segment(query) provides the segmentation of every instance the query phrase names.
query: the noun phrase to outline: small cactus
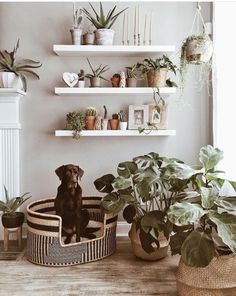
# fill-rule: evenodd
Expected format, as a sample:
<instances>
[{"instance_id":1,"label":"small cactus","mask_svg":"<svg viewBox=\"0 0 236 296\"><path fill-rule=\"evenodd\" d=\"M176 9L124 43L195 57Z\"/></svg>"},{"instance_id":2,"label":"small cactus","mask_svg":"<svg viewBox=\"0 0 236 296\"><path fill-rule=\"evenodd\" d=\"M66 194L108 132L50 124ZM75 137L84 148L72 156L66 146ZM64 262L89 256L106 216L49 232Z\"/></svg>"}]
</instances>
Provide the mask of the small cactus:
<instances>
[{"instance_id":1,"label":"small cactus","mask_svg":"<svg viewBox=\"0 0 236 296\"><path fill-rule=\"evenodd\" d=\"M118 120L119 118L118 114L116 113L114 114L112 114L112 119Z\"/></svg>"},{"instance_id":2,"label":"small cactus","mask_svg":"<svg viewBox=\"0 0 236 296\"><path fill-rule=\"evenodd\" d=\"M122 122L127 122L127 113L125 111L121 110L120 111L118 114L119 120Z\"/></svg>"},{"instance_id":3,"label":"small cactus","mask_svg":"<svg viewBox=\"0 0 236 296\"><path fill-rule=\"evenodd\" d=\"M96 108L92 107L88 107L86 110L86 116L97 116L97 112Z\"/></svg>"},{"instance_id":4,"label":"small cactus","mask_svg":"<svg viewBox=\"0 0 236 296\"><path fill-rule=\"evenodd\" d=\"M104 119L107 119L107 109L105 105L103 106L104 110Z\"/></svg>"},{"instance_id":5,"label":"small cactus","mask_svg":"<svg viewBox=\"0 0 236 296\"><path fill-rule=\"evenodd\" d=\"M78 73L78 77L79 81L84 81L85 75L85 73L83 69L82 70L81 68L80 73Z\"/></svg>"}]
</instances>

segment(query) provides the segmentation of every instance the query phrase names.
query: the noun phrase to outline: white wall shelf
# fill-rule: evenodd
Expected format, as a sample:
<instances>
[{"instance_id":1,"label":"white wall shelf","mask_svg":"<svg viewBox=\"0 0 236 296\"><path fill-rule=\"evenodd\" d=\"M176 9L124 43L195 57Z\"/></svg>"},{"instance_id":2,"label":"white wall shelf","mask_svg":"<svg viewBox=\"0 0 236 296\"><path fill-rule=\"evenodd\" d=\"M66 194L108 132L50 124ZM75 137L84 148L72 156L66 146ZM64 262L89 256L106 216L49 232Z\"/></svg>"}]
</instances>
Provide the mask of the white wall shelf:
<instances>
[{"instance_id":1,"label":"white wall shelf","mask_svg":"<svg viewBox=\"0 0 236 296\"><path fill-rule=\"evenodd\" d=\"M115 45L109 46L87 45L89 46L83 45L53 45L53 50L56 54L60 56L75 57L75 56L80 57L94 57L103 56L107 57L111 56L128 57L144 57L148 56L150 57L154 57L161 54L173 53L175 50L175 46L171 45L162 45L140 46L131 46Z\"/></svg>"},{"instance_id":2,"label":"white wall shelf","mask_svg":"<svg viewBox=\"0 0 236 296\"><path fill-rule=\"evenodd\" d=\"M60 95L74 95L79 94L84 95L101 94L106 95L104 94L112 95L110 94L118 95L122 95L120 94L126 95L139 94L145 95L154 93L153 92L153 88L149 87L121 88L109 87L93 88L87 87L83 88L73 87L75 88L65 87L56 87L55 90L55 94ZM172 94L176 93L176 88L174 87L164 87L159 89L161 94Z\"/></svg>"},{"instance_id":3,"label":"white wall shelf","mask_svg":"<svg viewBox=\"0 0 236 296\"><path fill-rule=\"evenodd\" d=\"M25 96L26 94L27 93L23 91L23 90L11 88L0 88L0 96L11 96L20 95Z\"/></svg>"},{"instance_id":4,"label":"white wall shelf","mask_svg":"<svg viewBox=\"0 0 236 296\"><path fill-rule=\"evenodd\" d=\"M84 137L84 136L89 137L98 137L96 136L104 137L109 136L116 137L123 136L121 137L128 136L126 137L135 136L146 136L150 137L163 136L175 136L176 134L176 130L155 130L149 131L151 132L147 134L143 133L140 134L138 130L87 130L81 132L81 136ZM56 130L55 132L55 136L58 137L72 137L73 135L73 131L69 130Z\"/></svg>"}]
</instances>

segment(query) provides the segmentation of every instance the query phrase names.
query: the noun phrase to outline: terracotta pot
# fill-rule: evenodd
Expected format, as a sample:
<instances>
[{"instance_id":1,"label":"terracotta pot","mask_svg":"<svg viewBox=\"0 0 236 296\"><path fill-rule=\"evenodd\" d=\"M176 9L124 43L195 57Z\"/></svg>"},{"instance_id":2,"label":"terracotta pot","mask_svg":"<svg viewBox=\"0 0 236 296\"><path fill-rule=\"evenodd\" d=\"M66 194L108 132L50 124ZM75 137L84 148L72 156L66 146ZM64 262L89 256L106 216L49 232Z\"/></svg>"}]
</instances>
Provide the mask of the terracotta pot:
<instances>
[{"instance_id":1,"label":"terracotta pot","mask_svg":"<svg viewBox=\"0 0 236 296\"><path fill-rule=\"evenodd\" d=\"M177 287L178 295L183 296L219 296L236 295L236 258L235 253L231 255L214 257L208 266L199 268L195 267L190 267L185 265L182 260L180 260L178 268L176 275Z\"/></svg>"},{"instance_id":2,"label":"terracotta pot","mask_svg":"<svg viewBox=\"0 0 236 296\"><path fill-rule=\"evenodd\" d=\"M116 75L113 75L111 79L112 87L120 87L120 79L121 79L119 74L114 74Z\"/></svg>"},{"instance_id":3,"label":"terracotta pot","mask_svg":"<svg viewBox=\"0 0 236 296\"><path fill-rule=\"evenodd\" d=\"M2 223L5 228L16 228L22 226L22 225L24 221L24 213L22 212L16 212L12 215L10 215L6 213L5 212L2 216Z\"/></svg>"},{"instance_id":4,"label":"terracotta pot","mask_svg":"<svg viewBox=\"0 0 236 296\"><path fill-rule=\"evenodd\" d=\"M148 87L165 87L166 85L166 81L168 69L166 68L161 68L157 70L155 70L153 69L148 71L147 74L148 83Z\"/></svg>"},{"instance_id":5,"label":"terracotta pot","mask_svg":"<svg viewBox=\"0 0 236 296\"><path fill-rule=\"evenodd\" d=\"M23 89L23 84L21 78L14 73L12 72L0 72L0 87L3 88L8 88Z\"/></svg>"},{"instance_id":6,"label":"terracotta pot","mask_svg":"<svg viewBox=\"0 0 236 296\"><path fill-rule=\"evenodd\" d=\"M136 78L128 78L127 77L126 82L127 87L136 87L137 86L137 82Z\"/></svg>"},{"instance_id":7,"label":"terracotta pot","mask_svg":"<svg viewBox=\"0 0 236 296\"><path fill-rule=\"evenodd\" d=\"M85 124L86 130L95 130L96 116L86 116L85 120Z\"/></svg>"},{"instance_id":8,"label":"terracotta pot","mask_svg":"<svg viewBox=\"0 0 236 296\"><path fill-rule=\"evenodd\" d=\"M131 228L129 232L129 236L134 254L139 258L149 261L155 261L163 258L167 256L168 249L169 243L162 232L159 235L158 239L160 243L160 247L153 252L152 253L148 253L142 248L139 236L139 231L140 230L136 231L136 223L132 223L132 224Z\"/></svg>"},{"instance_id":9,"label":"terracotta pot","mask_svg":"<svg viewBox=\"0 0 236 296\"><path fill-rule=\"evenodd\" d=\"M72 39L72 44L75 45L81 45L81 42L82 30L78 28L79 29L72 29L70 30Z\"/></svg>"},{"instance_id":10,"label":"terracotta pot","mask_svg":"<svg viewBox=\"0 0 236 296\"><path fill-rule=\"evenodd\" d=\"M99 29L95 31L96 44L99 45L113 45L113 42L115 31L111 29Z\"/></svg>"},{"instance_id":11,"label":"terracotta pot","mask_svg":"<svg viewBox=\"0 0 236 296\"><path fill-rule=\"evenodd\" d=\"M83 34L83 45L93 45L95 40L95 34L93 33L85 33L87 34Z\"/></svg>"},{"instance_id":12,"label":"terracotta pot","mask_svg":"<svg viewBox=\"0 0 236 296\"><path fill-rule=\"evenodd\" d=\"M109 121L110 129L113 130L117 130L119 126L119 120L117 119L110 119Z\"/></svg>"},{"instance_id":13,"label":"terracotta pot","mask_svg":"<svg viewBox=\"0 0 236 296\"><path fill-rule=\"evenodd\" d=\"M101 79L98 77L91 77L90 80L91 87L100 87L101 83Z\"/></svg>"},{"instance_id":14,"label":"terracotta pot","mask_svg":"<svg viewBox=\"0 0 236 296\"><path fill-rule=\"evenodd\" d=\"M187 41L186 48L186 58L188 62L188 63L197 64L206 63L211 59L213 52L213 45L212 41L207 34L204 39L197 40L191 40Z\"/></svg>"}]
</instances>

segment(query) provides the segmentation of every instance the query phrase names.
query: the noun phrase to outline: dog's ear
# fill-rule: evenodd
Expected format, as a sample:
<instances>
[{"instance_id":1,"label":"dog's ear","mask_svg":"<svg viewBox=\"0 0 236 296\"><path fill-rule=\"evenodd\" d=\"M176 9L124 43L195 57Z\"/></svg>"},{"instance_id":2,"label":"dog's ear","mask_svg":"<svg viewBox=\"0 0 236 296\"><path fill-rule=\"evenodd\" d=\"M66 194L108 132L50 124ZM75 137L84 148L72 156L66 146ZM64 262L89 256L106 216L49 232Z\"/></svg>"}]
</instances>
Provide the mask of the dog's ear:
<instances>
[{"instance_id":1,"label":"dog's ear","mask_svg":"<svg viewBox=\"0 0 236 296\"><path fill-rule=\"evenodd\" d=\"M78 174L80 181L83 175L84 175L84 171L78 166L77 165L78 170Z\"/></svg>"},{"instance_id":2,"label":"dog's ear","mask_svg":"<svg viewBox=\"0 0 236 296\"><path fill-rule=\"evenodd\" d=\"M61 181L62 179L64 174L65 166L63 165L59 167L55 170L56 175L58 176Z\"/></svg>"}]
</instances>

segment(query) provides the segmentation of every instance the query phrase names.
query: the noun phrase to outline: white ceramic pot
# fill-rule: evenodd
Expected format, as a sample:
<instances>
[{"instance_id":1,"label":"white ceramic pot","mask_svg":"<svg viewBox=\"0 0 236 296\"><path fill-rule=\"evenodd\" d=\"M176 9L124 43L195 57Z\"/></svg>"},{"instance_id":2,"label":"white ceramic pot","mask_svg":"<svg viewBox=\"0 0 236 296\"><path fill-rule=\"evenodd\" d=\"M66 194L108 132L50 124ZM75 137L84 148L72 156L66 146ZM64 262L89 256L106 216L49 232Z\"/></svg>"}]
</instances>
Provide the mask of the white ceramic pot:
<instances>
[{"instance_id":1,"label":"white ceramic pot","mask_svg":"<svg viewBox=\"0 0 236 296\"><path fill-rule=\"evenodd\" d=\"M3 88L8 88L23 89L23 84L21 78L14 73L12 72L0 72L0 87Z\"/></svg>"},{"instance_id":2,"label":"white ceramic pot","mask_svg":"<svg viewBox=\"0 0 236 296\"><path fill-rule=\"evenodd\" d=\"M127 130L128 122L121 122L120 120L119 126L120 130Z\"/></svg>"},{"instance_id":3,"label":"white ceramic pot","mask_svg":"<svg viewBox=\"0 0 236 296\"><path fill-rule=\"evenodd\" d=\"M102 122L102 130L107 130L108 126L108 119L104 119L103 117L101 124Z\"/></svg>"},{"instance_id":4,"label":"white ceramic pot","mask_svg":"<svg viewBox=\"0 0 236 296\"><path fill-rule=\"evenodd\" d=\"M78 87L80 88L84 88L85 86L85 81L83 80L79 80L78 83Z\"/></svg>"},{"instance_id":5,"label":"white ceramic pot","mask_svg":"<svg viewBox=\"0 0 236 296\"><path fill-rule=\"evenodd\" d=\"M111 29L99 29L95 32L96 44L99 45L113 45L113 42L115 31Z\"/></svg>"},{"instance_id":6,"label":"white ceramic pot","mask_svg":"<svg viewBox=\"0 0 236 296\"><path fill-rule=\"evenodd\" d=\"M72 44L75 45L81 45L82 29L78 29L80 28L76 29L72 29L70 30L72 39Z\"/></svg>"}]
</instances>

